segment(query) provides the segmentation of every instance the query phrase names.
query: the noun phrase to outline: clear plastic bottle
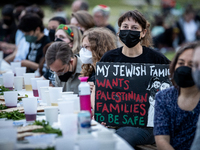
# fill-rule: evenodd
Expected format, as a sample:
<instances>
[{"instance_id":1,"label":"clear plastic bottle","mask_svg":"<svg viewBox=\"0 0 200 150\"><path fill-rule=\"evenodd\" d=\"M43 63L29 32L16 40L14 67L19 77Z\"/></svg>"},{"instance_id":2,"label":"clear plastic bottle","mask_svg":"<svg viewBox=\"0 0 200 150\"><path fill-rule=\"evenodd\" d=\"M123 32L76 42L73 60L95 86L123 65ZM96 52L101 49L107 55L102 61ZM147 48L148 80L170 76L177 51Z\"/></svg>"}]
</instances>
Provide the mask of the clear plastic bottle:
<instances>
[{"instance_id":1,"label":"clear plastic bottle","mask_svg":"<svg viewBox=\"0 0 200 150\"><path fill-rule=\"evenodd\" d=\"M78 89L79 89L80 105L80 109L82 110L89 111L91 114L91 107L90 92L90 86L87 82L88 77L79 77L79 79L81 82L79 85Z\"/></svg>"}]
</instances>

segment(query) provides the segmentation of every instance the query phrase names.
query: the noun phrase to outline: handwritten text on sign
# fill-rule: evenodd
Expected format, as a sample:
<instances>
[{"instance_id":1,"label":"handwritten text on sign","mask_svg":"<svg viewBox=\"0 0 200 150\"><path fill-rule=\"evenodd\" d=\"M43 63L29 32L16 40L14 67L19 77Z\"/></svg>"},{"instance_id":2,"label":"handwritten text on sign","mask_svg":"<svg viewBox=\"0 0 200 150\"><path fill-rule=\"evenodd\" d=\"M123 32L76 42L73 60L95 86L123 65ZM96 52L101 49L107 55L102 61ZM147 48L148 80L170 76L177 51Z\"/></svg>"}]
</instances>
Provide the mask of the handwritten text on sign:
<instances>
[{"instance_id":1,"label":"handwritten text on sign","mask_svg":"<svg viewBox=\"0 0 200 150\"><path fill-rule=\"evenodd\" d=\"M107 125L116 126L128 126L126 125L135 126L141 126L145 127L148 126L152 126L152 110L154 105L152 101L154 101L155 93L159 91L162 84L167 86L168 82L168 78L169 72L168 65L161 65L141 64L119 63L107 63L97 63L96 70L96 85L95 104L95 119L99 122L106 122ZM147 115L151 113L151 116Z\"/></svg>"}]
</instances>

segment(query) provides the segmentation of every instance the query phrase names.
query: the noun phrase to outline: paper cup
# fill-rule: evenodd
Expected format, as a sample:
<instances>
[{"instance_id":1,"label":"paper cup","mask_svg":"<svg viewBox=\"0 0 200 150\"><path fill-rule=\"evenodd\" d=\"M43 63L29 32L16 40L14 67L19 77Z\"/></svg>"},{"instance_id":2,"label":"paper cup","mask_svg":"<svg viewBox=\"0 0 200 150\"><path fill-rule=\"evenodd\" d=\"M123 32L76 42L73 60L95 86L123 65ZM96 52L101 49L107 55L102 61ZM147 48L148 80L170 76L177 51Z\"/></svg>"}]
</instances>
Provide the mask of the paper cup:
<instances>
[{"instance_id":1,"label":"paper cup","mask_svg":"<svg viewBox=\"0 0 200 150\"><path fill-rule=\"evenodd\" d=\"M58 108L56 107L48 107L50 108L45 108L44 110L46 118L46 119L49 123L51 125L55 122L59 121L58 120Z\"/></svg>"},{"instance_id":2,"label":"paper cup","mask_svg":"<svg viewBox=\"0 0 200 150\"><path fill-rule=\"evenodd\" d=\"M11 89L9 90L13 90L14 78L14 73L10 72L6 72L8 73L4 73L3 76L3 82L5 87Z\"/></svg>"},{"instance_id":3,"label":"paper cup","mask_svg":"<svg viewBox=\"0 0 200 150\"><path fill-rule=\"evenodd\" d=\"M8 108L10 108L17 107L18 93L17 91L7 91L2 93L4 93L4 95L5 103Z\"/></svg>"},{"instance_id":4,"label":"paper cup","mask_svg":"<svg viewBox=\"0 0 200 150\"><path fill-rule=\"evenodd\" d=\"M15 90L19 91L23 89L23 76L16 76L18 77L14 77L14 86Z\"/></svg>"},{"instance_id":5,"label":"paper cup","mask_svg":"<svg viewBox=\"0 0 200 150\"><path fill-rule=\"evenodd\" d=\"M34 121L36 120L37 108L37 98L24 98L22 99L23 103L24 111L25 111L26 121Z\"/></svg>"},{"instance_id":6,"label":"paper cup","mask_svg":"<svg viewBox=\"0 0 200 150\"><path fill-rule=\"evenodd\" d=\"M26 72L26 67L17 67L15 68L16 76L23 76Z\"/></svg>"}]
</instances>

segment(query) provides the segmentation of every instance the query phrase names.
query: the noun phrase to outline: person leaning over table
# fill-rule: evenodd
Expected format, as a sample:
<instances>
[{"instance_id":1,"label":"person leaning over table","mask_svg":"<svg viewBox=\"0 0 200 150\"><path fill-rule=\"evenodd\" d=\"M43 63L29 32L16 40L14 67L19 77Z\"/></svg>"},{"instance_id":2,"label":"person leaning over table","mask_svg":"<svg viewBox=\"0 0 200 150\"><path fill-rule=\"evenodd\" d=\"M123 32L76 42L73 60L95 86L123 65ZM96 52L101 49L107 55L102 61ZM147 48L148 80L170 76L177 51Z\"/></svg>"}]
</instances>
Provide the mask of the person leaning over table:
<instances>
[{"instance_id":1,"label":"person leaning over table","mask_svg":"<svg viewBox=\"0 0 200 150\"><path fill-rule=\"evenodd\" d=\"M64 42L54 42L47 50L45 57L45 59L47 66L55 75L55 86L58 87L63 87L63 91L72 91L76 94L78 94L78 85L80 84L80 80L78 78L79 74L80 76L82 63L80 59L80 58L73 54L71 47L66 43Z\"/></svg>"},{"instance_id":2,"label":"person leaning over table","mask_svg":"<svg viewBox=\"0 0 200 150\"><path fill-rule=\"evenodd\" d=\"M200 58L199 60L200 52L200 41L196 47L195 46L195 51L193 57L193 68L192 66L193 71L192 72L194 81L200 92ZM200 147L200 116L199 114L198 124L197 122L197 127L194 140L191 147L191 150L198 150Z\"/></svg>"},{"instance_id":3,"label":"person leaning over table","mask_svg":"<svg viewBox=\"0 0 200 150\"><path fill-rule=\"evenodd\" d=\"M149 23L139 11L135 10L133 11L128 11L123 14L118 20L119 32L119 38L123 45L122 47L106 52L101 59L100 62L112 62L135 63L140 63L163 64L169 64L169 61L165 56L158 52L157 52L149 47L153 44L151 42L152 40L150 34L150 28L149 30L150 25ZM132 127L124 126L116 130L116 133L123 138L133 147L137 145L149 144L153 144L155 142L153 134L153 128L148 128ZM95 94L95 88L93 88L92 95L92 100L94 104ZM101 124L105 125L105 123Z\"/></svg>"},{"instance_id":4,"label":"person leaning over table","mask_svg":"<svg viewBox=\"0 0 200 150\"><path fill-rule=\"evenodd\" d=\"M80 47L82 36L82 35L80 31L77 27L72 25L67 25L61 24L57 27L55 35L55 42L60 41L62 41L68 44L72 50L73 53L79 55L80 48L81 46ZM51 73L49 69L46 69L46 73L45 71L43 75L43 79L51 80L50 81L54 87L55 85L55 78L54 74Z\"/></svg>"},{"instance_id":5,"label":"person leaning over table","mask_svg":"<svg viewBox=\"0 0 200 150\"><path fill-rule=\"evenodd\" d=\"M174 86L164 90L157 93L155 99L155 105L154 128L154 133L157 146L159 150L189 150L194 138L195 133L196 129L196 124L198 120L198 117L200 113L200 92L194 82L192 75L192 67L193 63L192 58L194 53L194 49L197 43L188 43L180 48L176 54L170 65L170 77L172 82Z\"/></svg>"}]
</instances>

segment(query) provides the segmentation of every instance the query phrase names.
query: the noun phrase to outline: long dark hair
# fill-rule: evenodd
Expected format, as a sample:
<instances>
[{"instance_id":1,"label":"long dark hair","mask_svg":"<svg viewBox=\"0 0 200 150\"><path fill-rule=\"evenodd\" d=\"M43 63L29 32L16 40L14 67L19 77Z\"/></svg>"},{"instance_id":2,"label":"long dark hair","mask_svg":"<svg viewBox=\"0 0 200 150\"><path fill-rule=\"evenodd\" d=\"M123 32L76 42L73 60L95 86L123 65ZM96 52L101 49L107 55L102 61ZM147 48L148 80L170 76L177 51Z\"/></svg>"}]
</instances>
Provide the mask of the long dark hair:
<instances>
[{"instance_id":1,"label":"long dark hair","mask_svg":"<svg viewBox=\"0 0 200 150\"><path fill-rule=\"evenodd\" d=\"M194 49L197 45L197 42L191 42L193 43L189 43L185 44L178 50L170 64L169 70L170 72L170 76L169 76L172 83L176 88L177 86L173 78L175 70L175 67L179 58L182 53L189 49L193 49L194 51Z\"/></svg>"}]
</instances>

